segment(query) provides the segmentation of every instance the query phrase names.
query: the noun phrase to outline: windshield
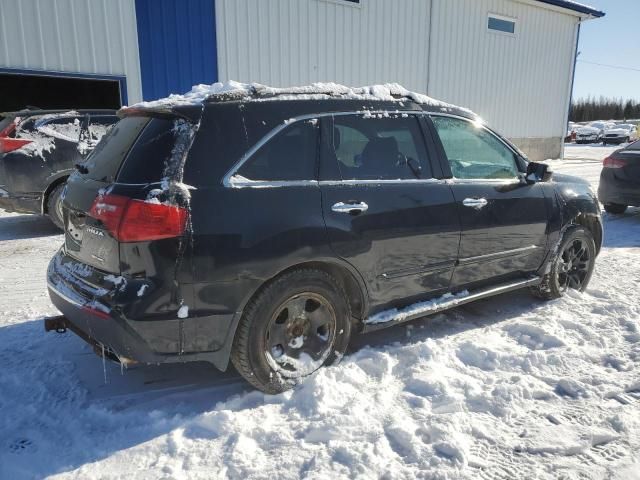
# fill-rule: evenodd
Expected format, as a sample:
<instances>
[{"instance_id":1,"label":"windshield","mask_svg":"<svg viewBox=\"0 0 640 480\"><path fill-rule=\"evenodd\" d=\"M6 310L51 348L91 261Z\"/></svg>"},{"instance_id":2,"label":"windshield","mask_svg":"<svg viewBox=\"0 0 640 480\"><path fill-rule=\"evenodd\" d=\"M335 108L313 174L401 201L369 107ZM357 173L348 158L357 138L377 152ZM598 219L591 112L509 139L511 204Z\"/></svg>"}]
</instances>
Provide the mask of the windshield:
<instances>
[{"instance_id":1,"label":"windshield","mask_svg":"<svg viewBox=\"0 0 640 480\"><path fill-rule=\"evenodd\" d=\"M619 125L615 125L611 128L614 129L620 129L629 130L633 127L631 125L625 124L621 124Z\"/></svg>"},{"instance_id":2,"label":"windshield","mask_svg":"<svg viewBox=\"0 0 640 480\"><path fill-rule=\"evenodd\" d=\"M605 126L604 125L603 123L595 122L590 124L589 123L588 127L592 127L594 128L601 129Z\"/></svg>"}]
</instances>

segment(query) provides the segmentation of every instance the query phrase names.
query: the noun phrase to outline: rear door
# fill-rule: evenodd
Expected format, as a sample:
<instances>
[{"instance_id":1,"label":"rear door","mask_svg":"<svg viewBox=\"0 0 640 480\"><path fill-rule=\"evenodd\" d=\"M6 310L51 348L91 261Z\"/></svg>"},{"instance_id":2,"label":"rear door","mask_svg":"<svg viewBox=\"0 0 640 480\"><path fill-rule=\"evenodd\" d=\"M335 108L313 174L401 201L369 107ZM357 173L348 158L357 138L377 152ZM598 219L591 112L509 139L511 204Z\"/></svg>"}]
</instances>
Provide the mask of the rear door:
<instances>
[{"instance_id":1,"label":"rear door","mask_svg":"<svg viewBox=\"0 0 640 480\"><path fill-rule=\"evenodd\" d=\"M462 233L458 263L452 282L455 287L470 286L479 283L492 282L533 272L540 267L546 252L548 216L543 189L540 184L528 184L521 180L521 166L516 153L498 137L486 128L467 119L440 115L431 115L436 138L440 140L439 147L444 170L448 170L452 178L450 182L462 228Z\"/></svg>"},{"instance_id":2,"label":"rear door","mask_svg":"<svg viewBox=\"0 0 640 480\"><path fill-rule=\"evenodd\" d=\"M332 249L337 255L351 263L361 274L366 282L372 307L407 303L408 299L423 297L430 293L445 292L448 288L457 256L460 234L460 228L454 200L449 186L443 180L438 180L439 170L434 171L431 160L434 154L426 143L421 117L410 114L383 114L337 115L323 119L323 149L320 181L324 216Z\"/></svg>"}]
</instances>

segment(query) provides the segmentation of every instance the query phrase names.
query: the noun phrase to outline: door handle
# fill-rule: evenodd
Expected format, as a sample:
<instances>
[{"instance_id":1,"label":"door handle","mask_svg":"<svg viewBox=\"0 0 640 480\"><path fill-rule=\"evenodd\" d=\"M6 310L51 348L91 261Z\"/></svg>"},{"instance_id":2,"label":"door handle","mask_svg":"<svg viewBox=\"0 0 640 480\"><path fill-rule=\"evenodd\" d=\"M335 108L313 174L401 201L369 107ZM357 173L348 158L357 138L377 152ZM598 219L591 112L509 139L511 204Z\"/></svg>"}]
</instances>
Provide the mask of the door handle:
<instances>
[{"instance_id":1,"label":"door handle","mask_svg":"<svg viewBox=\"0 0 640 480\"><path fill-rule=\"evenodd\" d=\"M349 202L345 203L343 202L339 202L334 204L331 208L333 212L340 213L345 213L355 215L362 213L368 210L368 205L363 202Z\"/></svg>"},{"instance_id":2,"label":"door handle","mask_svg":"<svg viewBox=\"0 0 640 480\"><path fill-rule=\"evenodd\" d=\"M464 206L477 209L480 209L487 205L488 201L484 198L467 198L462 201Z\"/></svg>"}]
</instances>

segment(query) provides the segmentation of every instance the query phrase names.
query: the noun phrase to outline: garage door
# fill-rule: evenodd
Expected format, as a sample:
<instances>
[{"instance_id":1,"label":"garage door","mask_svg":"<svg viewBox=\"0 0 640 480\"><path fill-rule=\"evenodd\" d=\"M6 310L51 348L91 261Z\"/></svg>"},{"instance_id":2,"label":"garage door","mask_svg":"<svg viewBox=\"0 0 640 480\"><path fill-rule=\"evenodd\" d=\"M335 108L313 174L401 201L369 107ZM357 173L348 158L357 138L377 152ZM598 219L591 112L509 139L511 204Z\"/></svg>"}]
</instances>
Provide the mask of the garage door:
<instances>
[{"instance_id":1,"label":"garage door","mask_svg":"<svg viewBox=\"0 0 640 480\"><path fill-rule=\"evenodd\" d=\"M73 108L77 109L90 108L100 109L98 108L117 109L122 105L121 84L118 79L102 79L83 77L62 76L54 74L39 74L19 72L0 72L0 112L20 110L28 106L44 109Z\"/></svg>"}]
</instances>

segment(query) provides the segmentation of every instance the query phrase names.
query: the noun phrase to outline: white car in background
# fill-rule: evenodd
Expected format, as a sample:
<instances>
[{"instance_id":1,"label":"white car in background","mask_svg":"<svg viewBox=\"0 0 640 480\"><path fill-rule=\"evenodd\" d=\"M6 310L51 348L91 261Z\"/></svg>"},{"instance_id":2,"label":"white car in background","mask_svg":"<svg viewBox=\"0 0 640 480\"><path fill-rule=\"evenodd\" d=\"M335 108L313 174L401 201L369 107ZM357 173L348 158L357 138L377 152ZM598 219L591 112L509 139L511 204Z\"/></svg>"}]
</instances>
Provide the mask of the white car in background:
<instances>
[{"instance_id":1,"label":"white car in background","mask_svg":"<svg viewBox=\"0 0 640 480\"><path fill-rule=\"evenodd\" d=\"M631 141L635 141L638 139L638 135L636 126L631 124L618 124L606 129L602 138L603 145L606 145L610 143L613 144L629 143Z\"/></svg>"},{"instance_id":2,"label":"white car in background","mask_svg":"<svg viewBox=\"0 0 640 480\"><path fill-rule=\"evenodd\" d=\"M592 122L587 125L579 128L576 131L576 143L582 144L587 143L599 143L602 139L605 129L610 125L604 122Z\"/></svg>"}]
</instances>

